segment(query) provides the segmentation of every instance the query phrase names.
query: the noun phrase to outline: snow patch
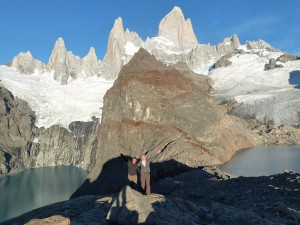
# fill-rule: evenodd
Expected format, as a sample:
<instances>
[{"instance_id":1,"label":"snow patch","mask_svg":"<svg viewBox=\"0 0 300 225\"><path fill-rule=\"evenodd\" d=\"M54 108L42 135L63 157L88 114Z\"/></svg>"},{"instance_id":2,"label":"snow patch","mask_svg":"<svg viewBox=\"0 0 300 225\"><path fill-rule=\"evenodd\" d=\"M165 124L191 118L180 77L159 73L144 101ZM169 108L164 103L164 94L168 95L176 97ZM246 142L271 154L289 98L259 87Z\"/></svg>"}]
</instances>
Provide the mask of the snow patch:
<instances>
[{"instance_id":1,"label":"snow patch","mask_svg":"<svg viewBox=\"0 0 300 225\"><path fill-rule=\"evenodd\" d=\"M135 43L129 42L127 42L125 46L125 53L128 55L133 56L139 49L139 47L137 47L133 44Z\"/></svg>"}]
</instances>

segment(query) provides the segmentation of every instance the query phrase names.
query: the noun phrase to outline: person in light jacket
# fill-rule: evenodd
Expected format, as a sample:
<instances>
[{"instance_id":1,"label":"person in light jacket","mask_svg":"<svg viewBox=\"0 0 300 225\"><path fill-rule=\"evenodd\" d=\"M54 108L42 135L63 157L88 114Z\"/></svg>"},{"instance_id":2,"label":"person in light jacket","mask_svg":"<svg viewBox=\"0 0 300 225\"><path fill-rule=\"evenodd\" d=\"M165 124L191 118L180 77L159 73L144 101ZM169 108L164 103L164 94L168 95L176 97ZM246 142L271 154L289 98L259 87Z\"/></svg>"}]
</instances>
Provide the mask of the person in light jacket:
<instances>
[{"instance_id":1,"label":"person in light jacket","mask_svg":"<svg viewBox=\"0 0 300 225\"><path fill-rule=\"evenodd\" d=\"M157 154L151 157L147 157L145 154L141 156L141 161L136 165L141 168L140 170L140 174L141 186L144 192L148 195L151 193L150 178L150 172L151 172L150 168L150 164L161 152L160 150Z\"/></svg>"}]
</instances>

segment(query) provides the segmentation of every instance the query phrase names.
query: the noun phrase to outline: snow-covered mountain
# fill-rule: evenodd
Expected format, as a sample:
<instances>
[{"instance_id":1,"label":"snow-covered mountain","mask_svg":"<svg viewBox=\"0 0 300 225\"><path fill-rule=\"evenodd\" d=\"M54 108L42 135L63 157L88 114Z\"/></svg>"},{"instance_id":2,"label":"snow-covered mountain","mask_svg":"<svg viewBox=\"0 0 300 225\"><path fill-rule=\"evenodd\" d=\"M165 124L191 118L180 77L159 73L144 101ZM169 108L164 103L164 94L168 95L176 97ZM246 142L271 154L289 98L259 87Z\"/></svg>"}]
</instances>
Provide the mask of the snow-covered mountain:
<instances>
[{"instance_id":1,"label":"snow-covered mountain","mask_svg":"<svg viewBox=\"0 0 300 225\"><path fill-rule=\"evenodd\" d=\"M46 65L33 58L30 53L21 53L13 59L12 66L20 72L27 74L33 74L36 70L40 73L47 72L54 72L54 79L59 81L63 84L67 84L77 78L82 78L94 75L113 80L116 78L123 65L127 64L139 48L143 47L158 59L168 64L174 64L180 61L185 62L193 71L207 73L208 68L220 57L231 52L240 45L237 35L224 39L224 41L216 46L212 46L209 44L199 44L193 30L191 19L185 19L184 15L179 7L174 7L172 11L163 18L160 23L158 29L157 37L147 38L144 42L137 33L124 29L122 19L120 17L116 19L108 39L107 52L102 62L98 60L94 49L92 48L86 57L82 59L66 49L64 41L61 37L56 41L51 55L48 64ZM255 46L255 43L251 45Z\"/></svg>"},{"instance_id":2,"label":"snow-covered mountain","mask_svg":"<svg viewBox=\"0 0 300 225\"><path fill-rule=\"evenodd\" d=\"M97 57L95 49L91 48L87 56L82 58L74 55L71 51L67 51L64 40L60 38L56 41L47 65L34 58L29 51L18 55L12 60L12 69L3 65L0 69L1 84L11 90L13 94L28 102L37 115L38 125L48 127L54 124L60 124L66 128L72 120L88 120L92 116L100 117L101 113L96 110L102 107L102 100L105 93L111 86L122 67L127 64L139 48L144 48L158 59L166 64L174 64L178 62L185 62L188 67L196 73L209 75L214 81L215 95L221 102L236 101L231 113L247 118L255 118L263 122L272 122L276 124L299 124L298 108L298 90L289 83L290 75L298 74L299 68L299 61L277 63L284 67L268 71L263 70L271 58L276 59L284 53L274 48L263 40L249 41L242 46L236 34L226 38L219 44L215 46L208 44L199 44L194 32L191 20L185 18L179 7L174 7L161 21L158 28L157 37L147 38L144 42L135 31L124 30L122 18L116 18L109 36L106 55L101 62ZM58 110L66 107L74 113L70 116L69 112ZM82 102L90 102L89 107ZM225 65L229 67L217 68ZM32 92L27 92L23 90L32 90Z\"/></svg>"}]
</instances>

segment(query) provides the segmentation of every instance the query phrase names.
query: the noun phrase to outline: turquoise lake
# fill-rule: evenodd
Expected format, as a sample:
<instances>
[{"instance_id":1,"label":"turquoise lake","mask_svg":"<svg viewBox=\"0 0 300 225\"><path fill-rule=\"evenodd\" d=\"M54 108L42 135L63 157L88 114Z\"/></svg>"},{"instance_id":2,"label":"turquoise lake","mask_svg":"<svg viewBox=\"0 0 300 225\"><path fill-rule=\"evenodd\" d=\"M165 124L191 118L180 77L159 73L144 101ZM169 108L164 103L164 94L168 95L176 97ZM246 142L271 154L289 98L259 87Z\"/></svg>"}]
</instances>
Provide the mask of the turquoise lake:
<instances>
[{"instance_id":1,"label":"turquoise lake","mask_svg":"<svg viewBox=\"0 0 300 225\"><path fill-rule=\"evenodd\" d=\"M30 169L19 173L0 178L0 222L20 215L31 210L53 203L63 201L69 199L72 193L83 183L87 176L86 171L72 166L61 166L59 167L50 167L34 169Z\"/></svg>"},{"instance_id":2,"label":"turquoise lake","mask_svg":"<svg viewBox=\"0 0 300 225\"><path fill-rule=\"evenodd\" d=\"M253 148L239 151L233 156L231 160L220 166L219 168L224 171L235 176L255 176L270 175L280 173L286 169L292 170L294 172L300 173L300 146L260 146Z\"/></svg>"}]
</instances>

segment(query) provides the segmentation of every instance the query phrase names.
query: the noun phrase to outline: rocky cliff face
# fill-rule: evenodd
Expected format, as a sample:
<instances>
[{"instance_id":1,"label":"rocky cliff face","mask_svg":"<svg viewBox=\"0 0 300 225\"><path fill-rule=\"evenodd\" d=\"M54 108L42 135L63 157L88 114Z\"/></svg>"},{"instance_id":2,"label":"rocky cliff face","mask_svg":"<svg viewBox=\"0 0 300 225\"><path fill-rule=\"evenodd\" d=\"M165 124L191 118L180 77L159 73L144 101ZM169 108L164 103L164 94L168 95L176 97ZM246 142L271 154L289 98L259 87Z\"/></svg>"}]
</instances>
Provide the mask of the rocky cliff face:
<instances>
[{"instance_id":1,"label":"rocky cliff face","mask_svg":"<svg viewBox=\"0 0 300 225\"><path fill-rule=\"evenodd\" d=\"M111 159L118 157L121 154L139 157L142 153L146 153L150 156L161 150L162 152L156 160L160 161L175 160L186 166L194 167L221 163L229 159L236 150L253 146L255 145L257 136L248 129L245 122L235 117L228 116L224 108L220 106L209 94L212 89L207 76L197 76L186 67L177 64L179 70L165 65L158 61L145 50L141 49L127 65L123 67L114 85L105 95L101 126L99 130L98 138L99 142L95 166L89 177L90 183L98 178L104 164ZM177 171L176 165L166 167L168 172L161 170L162 174ZM109 187L111 183L107 182L105 186Z\"/></svg>"},{"instance_id":2,"label":"rocky cliff face","mask_svg":"<svg viewBox=\"0 0 300 225\"><path fill-rule=\"evenodd\" d=\"M37 167L71 165L77 166L89 171L95 166L95 160L97 141L96 137L98 132L98 119L90 122L74 122L69 125L69 130L56 125L44 130L43 129L39 129L37 136L32 143L29 153L29 159L30 167L34 168Z\"/></svg>"},{"instance_id":3,"label":"rocky cliff face","mask_svg":"<svg viewBox=\"0 0 300 225\"><path fill-rule=\"evenodd\" d=\"M22 170L27 166L26 161L27 157L28 157L27 153L30 143L34 139L34 135L35 125L34 127L35 115L31 110L28 104L24 101L16 98L6 89L0 86L0 153L0 174L5 174L13 170Z\"/></svg>"},{"instance_id":4,"label":"rocky cliff face","mask_svg":"<svg viewBox=\"0 0 300 225\"><path fill-rule=\"evenodd\" d=\"M97 138L99 123L98 119L94 118L92 122L74 122L69 125L69 130L56 125L46 129L42 128L38 128L34 125L35 121L35 116L28 104L24 101L14 97L7 89L0 87L0 150L0 174L5 174L13 172L18 172L30 168L65 165L74 165L89 171L95 166L95 158L97 146Z\"/></svg>"}]
</instances>

